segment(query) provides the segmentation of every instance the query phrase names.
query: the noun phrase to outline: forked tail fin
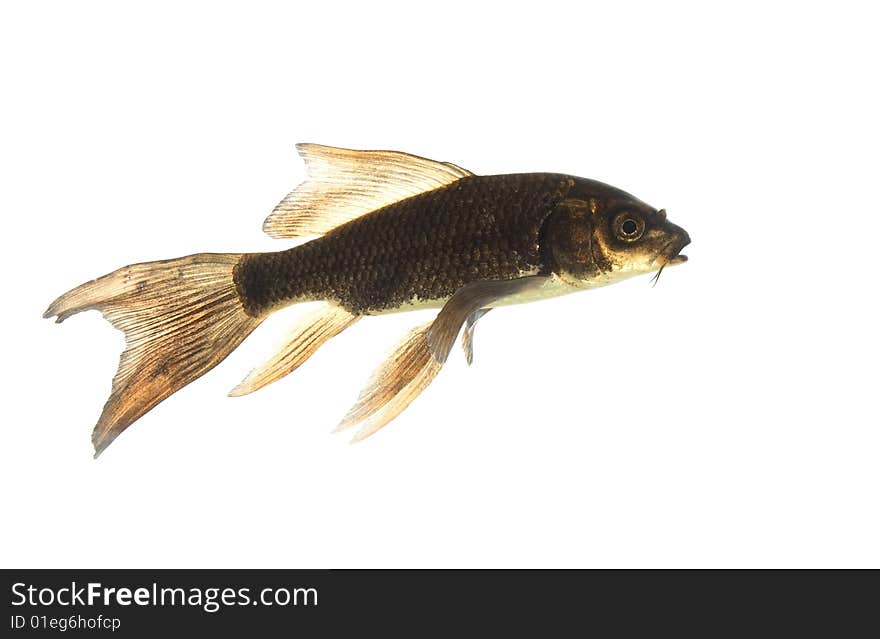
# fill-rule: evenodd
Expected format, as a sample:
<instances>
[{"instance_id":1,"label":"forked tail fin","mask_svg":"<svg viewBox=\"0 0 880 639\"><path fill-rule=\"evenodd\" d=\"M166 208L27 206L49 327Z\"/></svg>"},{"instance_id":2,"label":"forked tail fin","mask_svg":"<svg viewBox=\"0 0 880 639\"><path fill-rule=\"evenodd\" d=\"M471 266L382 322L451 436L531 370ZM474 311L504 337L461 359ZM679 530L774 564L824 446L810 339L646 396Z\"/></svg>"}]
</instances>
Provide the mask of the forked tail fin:
<instances>
[{"instance_id":1,"label":"forked tail fin","mask_svg":"<svg viewBox=\"0 0 880 639\"><path fill-rule=\"evenodd\" d=\"M233 272L241 254L197 254L182 258L130 265L67 292L50 305L43 317L57 316L58 323L78 312L91 309L100 310L108 321L125 333L126 343L109 397L92 434L96 457L128 426L164 399L216 366L260 324L263 318L246 315L233 280Z\"/></svg>"}]
</instances>

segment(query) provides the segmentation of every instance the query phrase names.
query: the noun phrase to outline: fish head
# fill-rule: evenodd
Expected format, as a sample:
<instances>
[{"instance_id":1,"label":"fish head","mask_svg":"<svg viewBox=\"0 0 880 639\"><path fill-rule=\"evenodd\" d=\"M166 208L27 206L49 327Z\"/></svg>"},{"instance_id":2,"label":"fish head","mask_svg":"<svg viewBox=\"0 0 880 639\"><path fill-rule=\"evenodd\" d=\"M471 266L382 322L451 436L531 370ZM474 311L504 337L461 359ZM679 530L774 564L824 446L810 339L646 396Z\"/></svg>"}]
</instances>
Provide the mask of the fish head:
<instances>
[{"instance_id":1,"label":"fish head","mask_svg":"<svg viewBox=\"0 0 880 639\"><path fill-rule=\"evenodd\" d=\"M644 273L659 271L668 266L684 263L688 258L680 252L691 241L688 232L668 220L665 210L659 210L618 189L595 181L579 179L574 194L562 202L548 218L545 229L546 249L552 270L566 282L574 286L587 287L602 285Z\"/></svg>"}]
</instances>

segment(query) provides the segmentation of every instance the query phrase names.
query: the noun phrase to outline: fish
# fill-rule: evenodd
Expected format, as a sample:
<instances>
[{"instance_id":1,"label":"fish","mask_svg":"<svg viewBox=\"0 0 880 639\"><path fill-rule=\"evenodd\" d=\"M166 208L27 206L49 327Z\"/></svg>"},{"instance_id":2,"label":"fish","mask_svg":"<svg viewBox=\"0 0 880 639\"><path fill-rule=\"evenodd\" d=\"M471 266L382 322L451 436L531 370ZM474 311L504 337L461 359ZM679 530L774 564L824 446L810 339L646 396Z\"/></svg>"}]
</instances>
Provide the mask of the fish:
<instances>
[{"instance_id":1,"label":"fish","mask_svg":"<svg viewBox=\"0 0 880 639\"><path fill-rule=\"evenodd\" d=\"M460 334L467 363L473 362L474 328L481 318L494 308L540 300L607 285L686 262L681 250L691 242L687 231L669 221L666 214L622 190L594 180L557 173L477 175L458 166L397 151L353 150L302 142L296 147L305 164L306 179L277 205L262 226L270 237L302 242L286 250L258 253L201 253L178 258L128 265L70 290L51 303L43 316L60 322L81 311L96 310L125 335L126 344L107 400L91 436L97 458L125 429L167 397L214 368L273 312L296 303L320 302L317 309L295 320L280 350L255 368L230 393L231 397L249 394L295 371L326 342L366 317L431 308L440 309L433 320L410 330L371 377L335 430L359 427L352 442L371 436L400 414L436 378Z\"/></svg>"}]
</instances>

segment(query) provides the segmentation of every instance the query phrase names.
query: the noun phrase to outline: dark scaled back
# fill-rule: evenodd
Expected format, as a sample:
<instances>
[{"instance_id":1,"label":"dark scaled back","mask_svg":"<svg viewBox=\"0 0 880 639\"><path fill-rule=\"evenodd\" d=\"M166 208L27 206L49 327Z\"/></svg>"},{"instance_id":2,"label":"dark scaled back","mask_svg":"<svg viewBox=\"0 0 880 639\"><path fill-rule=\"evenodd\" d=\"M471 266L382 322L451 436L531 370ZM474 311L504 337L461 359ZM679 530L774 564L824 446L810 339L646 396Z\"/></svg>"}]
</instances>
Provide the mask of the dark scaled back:
<instances>
[{"instance_id":1,"label":"dark scaled back","mask_svg":"<svg viewBox=\"0 0 880 639\"><path fill-rule=\"evenodd\" d=\"M412 197L377 210L341 226L315 240L283 252L246 255L235 272L236 286L249 314L256 316L289 302L307 299L335 301L354 314L366 314L395 309L416 298L423 300L445 299L464 285L477 280L514 278L543 269L539 244L541 228L545 219L573 188L575 179L555 173L465 177L447 186Z\"/></svg>"}]
</instances>

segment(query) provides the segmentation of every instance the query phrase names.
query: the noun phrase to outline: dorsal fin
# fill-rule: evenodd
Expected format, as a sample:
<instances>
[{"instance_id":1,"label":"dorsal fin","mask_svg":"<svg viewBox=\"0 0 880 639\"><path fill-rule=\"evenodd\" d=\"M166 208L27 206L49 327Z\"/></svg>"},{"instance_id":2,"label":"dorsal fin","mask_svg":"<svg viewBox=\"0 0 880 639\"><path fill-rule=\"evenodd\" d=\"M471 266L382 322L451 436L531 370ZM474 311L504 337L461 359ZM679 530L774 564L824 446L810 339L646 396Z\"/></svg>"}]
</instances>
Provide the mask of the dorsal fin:
<instances>
[{"instance_id":1,"label":"dorsal fin","mask_svg":"<svg viewBox=\"0 0 880 639\"><path fill-rule=\"evenodd\" d=\"M358 151L300 142L296 147L306 166L307 179L281 201L263 223L263 231L274 238L288 238L322 234L361 215L417 194L442 187L472 173L450 163L439 162L397 151Z\"/></svg>"}]
</instances>

